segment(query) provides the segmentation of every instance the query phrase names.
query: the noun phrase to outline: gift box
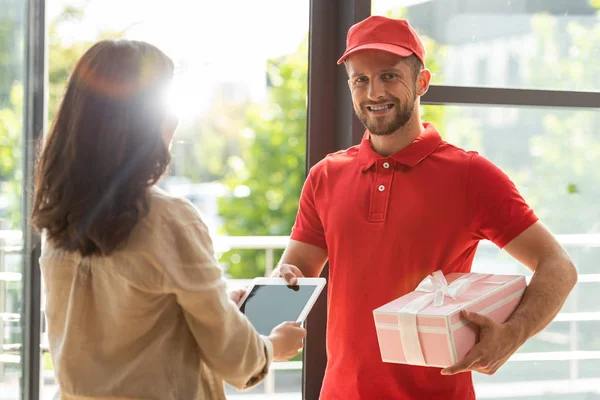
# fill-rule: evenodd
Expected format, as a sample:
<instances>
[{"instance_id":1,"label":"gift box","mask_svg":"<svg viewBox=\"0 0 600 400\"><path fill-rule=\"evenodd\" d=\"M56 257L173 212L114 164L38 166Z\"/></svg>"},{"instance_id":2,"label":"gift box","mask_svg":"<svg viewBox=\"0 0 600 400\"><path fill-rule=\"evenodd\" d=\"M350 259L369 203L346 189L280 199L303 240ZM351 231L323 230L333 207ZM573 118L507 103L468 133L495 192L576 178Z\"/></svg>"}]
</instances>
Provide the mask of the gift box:
<instances>
[{"instance_id":1,"label":"gift box","mask_svg":"<svg viewBox=\"0 0 600 400\"><path fill-rule=\"evenodd\" d=\"M437 271L422 281L415 290L374 310L374 317L381 356L384 362L436 367L447 367L461 361L476 342L478 329L470 325L461 315L462 309L486 315L498 323L503 323L509 318L520 302L526 287L525 277L520 275L504 275L469 273L451 273L445 276L441 271Z\"/></svg>"}]
</instances>

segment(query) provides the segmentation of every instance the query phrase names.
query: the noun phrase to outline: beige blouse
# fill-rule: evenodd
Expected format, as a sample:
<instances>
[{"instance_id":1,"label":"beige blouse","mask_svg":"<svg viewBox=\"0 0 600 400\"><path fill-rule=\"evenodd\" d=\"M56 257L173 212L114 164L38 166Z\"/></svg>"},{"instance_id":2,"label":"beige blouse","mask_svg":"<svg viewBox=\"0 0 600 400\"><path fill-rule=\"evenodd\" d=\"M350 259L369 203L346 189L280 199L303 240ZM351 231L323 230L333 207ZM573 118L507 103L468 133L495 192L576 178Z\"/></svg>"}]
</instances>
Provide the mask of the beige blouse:
<instances>
[{"instance_id":1,"label":"beige blouse","mask_svg":"<svg viewBox=\"0 0 600 400\"><path fill-rule=\"evenodd\" d=\"M249 388L259 383L266 375L272 359L272 345L268 339L259 335L226 294L226 284L217 265L208 231L195 208L186 200L170 196L158 188L151 188L150 214L139 222L123 249L106 257L95 256L83 258L78 254L61 251L48 242L42 252L40 263L44 281L50 352L63 399L225 399L223 381L239 389Z\"/></svg>"}]
</instances>

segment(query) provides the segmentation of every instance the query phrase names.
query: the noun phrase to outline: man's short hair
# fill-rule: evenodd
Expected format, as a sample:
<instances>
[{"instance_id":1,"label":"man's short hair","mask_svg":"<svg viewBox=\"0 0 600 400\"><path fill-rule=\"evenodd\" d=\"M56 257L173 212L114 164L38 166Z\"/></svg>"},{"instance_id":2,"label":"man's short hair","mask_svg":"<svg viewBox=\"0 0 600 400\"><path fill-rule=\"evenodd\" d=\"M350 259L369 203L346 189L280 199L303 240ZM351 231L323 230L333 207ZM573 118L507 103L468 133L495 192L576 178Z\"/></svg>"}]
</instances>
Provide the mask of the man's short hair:
<instances>
[{"instance_id":1,"label":"man's short hair","mask_svg":"<svg viewBox=\"0 0 600 400\"><path fill-rule=\"evenodd\" d=\"M408 64L411 69L413 75L413 79L416 80L418 77L421 71L423 70L424 66L420 59L414 54L404 58L404 61Z\"/></svg>"}]
</instances>

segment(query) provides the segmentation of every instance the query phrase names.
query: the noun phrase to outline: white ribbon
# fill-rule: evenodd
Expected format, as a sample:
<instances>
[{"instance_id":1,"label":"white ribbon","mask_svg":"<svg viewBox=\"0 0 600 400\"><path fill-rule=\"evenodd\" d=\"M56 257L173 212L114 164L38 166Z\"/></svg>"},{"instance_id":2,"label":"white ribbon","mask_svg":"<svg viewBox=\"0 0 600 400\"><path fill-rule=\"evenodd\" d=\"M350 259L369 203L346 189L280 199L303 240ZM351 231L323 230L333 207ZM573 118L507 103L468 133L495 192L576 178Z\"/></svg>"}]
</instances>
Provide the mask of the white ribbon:
<instances>
[{"instance_id":1,"label":"white ribbon","mask_svg":"<svg viewBox=\"0 0 600 400\"><path fill-rule=\"evenodd\" d=\"M407 303L403 308L399 310L399 328L402 345L407 363L414 365L426 365L420 341L418 336L417 319L417 313L433 303L434 307L443 305L445 296L448 296L455 300L468 289L473 282L492 276L491 274L474 274L464 275L454 281L449 286L442 271L438 270L424 279L418 286L415 291L428 293Z\"/></svg>"}]
</instances>

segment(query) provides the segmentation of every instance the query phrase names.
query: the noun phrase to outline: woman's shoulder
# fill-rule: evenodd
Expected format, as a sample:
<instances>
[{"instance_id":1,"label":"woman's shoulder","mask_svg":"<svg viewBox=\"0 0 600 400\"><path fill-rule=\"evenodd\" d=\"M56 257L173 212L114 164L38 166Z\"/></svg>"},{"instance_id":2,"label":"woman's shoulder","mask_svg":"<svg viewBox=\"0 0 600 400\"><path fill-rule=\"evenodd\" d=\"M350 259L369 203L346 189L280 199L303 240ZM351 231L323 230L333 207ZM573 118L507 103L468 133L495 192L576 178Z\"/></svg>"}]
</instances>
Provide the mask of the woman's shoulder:
<instances>
[{"instance_id":1,"label":"woman's shoulder","mask_svg":"<svg viewBox=\"0 0 600 400\"><path fill-rule=\"evenodd\" d=\"M158 187L154 186L149 189L148 196L148 214L143 218L139 222L128 241L130 248L136 248L139 246L148 250L151 246L153 251L163 252L165 246L175 245L175 242L192 229L194 226L206 231L206 226L199 212L193 204L187 199L170 194Z\"/></svg>"},{"instance_id":2,"label":"woman's shoulder","mask_svg":"<svg viewBox=\"0 0 600 400\"><path fill-rule=\"evenodd\" d=\"M152 186L149 191L149 215L151 219L157 218L164 222L172 221L174 223L185 223L194 222L195 220L202 221L198 211L192 203L188 199L172 195L157 186Z\"/></svg>"}]
</instances>

